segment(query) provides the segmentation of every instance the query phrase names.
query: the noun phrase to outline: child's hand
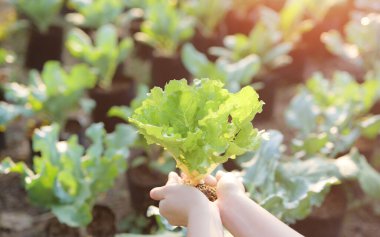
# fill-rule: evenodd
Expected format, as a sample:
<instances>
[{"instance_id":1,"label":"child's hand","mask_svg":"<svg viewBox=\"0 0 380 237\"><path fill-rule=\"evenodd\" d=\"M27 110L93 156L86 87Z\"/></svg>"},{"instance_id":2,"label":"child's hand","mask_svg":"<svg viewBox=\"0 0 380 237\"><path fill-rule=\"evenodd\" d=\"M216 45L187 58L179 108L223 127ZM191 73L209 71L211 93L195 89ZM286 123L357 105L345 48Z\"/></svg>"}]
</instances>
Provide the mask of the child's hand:
<instances>
[{"instance_id":1,"label":"child's hand","mask_svg":"<svg viewBox=\"0 0 380 237\"><path fill-rule=\"evenodd\" d=\"M165 186L152 189L150 193L151 198L160 201L159 207L161 216L162 215L168 220L171 225L178 226L187 226L191 217L196 218L200 215L207 215L211 212L217 212L216 207L212 207L206 196L193 186L183 184L183 181L176 173L172 172L169 175L168 181Z\"/></svg>"},{"instance_id":2,"label":"child's hand","mask_svg":"<svg viewBox=\"0 0 380 237\"><path fill-rule=\"evenodd\" d=\"M211 175L206 178L205 181L206 184L216 187L216 190L218 198L217 203L219 203L225 201L226 199L235 198L242 195L245 195L245 189L242 182L237 176L232 173L227 173L222 171L218 171L215 177L211 176Z\"/></svg>"},{"instance_id":3,"label":"child's hand","mask_svg":"<svg viewBox=\"0 0 380 237\"><path fill-rule=\"evenodd\" d=\"M205 181L207 185L216 186L216 190L218 198L216 202L224 226L230 231L233 236L242 237L260 236L271 237L277 236L292 237L300 237L301 235L290 228L249 198L245 193L244 187L241 180L232 173L227 173L219 171L215 178L211 176L208 176Z\"/></svg>"},{"instance_id":4,"label":"child's hand","mask_svg":"<svg viewBox=\"0 0 380 237\"><path fill-rule=\"evenodd\" d=\"M241 195L245 195L245 189L243 184L241 180L236 176L232 173L226 173L222 171L219 171L216 175L216 180L217 182L216 189L219 201L222 201L231 196Z\"/></svg>"}]
</instances>

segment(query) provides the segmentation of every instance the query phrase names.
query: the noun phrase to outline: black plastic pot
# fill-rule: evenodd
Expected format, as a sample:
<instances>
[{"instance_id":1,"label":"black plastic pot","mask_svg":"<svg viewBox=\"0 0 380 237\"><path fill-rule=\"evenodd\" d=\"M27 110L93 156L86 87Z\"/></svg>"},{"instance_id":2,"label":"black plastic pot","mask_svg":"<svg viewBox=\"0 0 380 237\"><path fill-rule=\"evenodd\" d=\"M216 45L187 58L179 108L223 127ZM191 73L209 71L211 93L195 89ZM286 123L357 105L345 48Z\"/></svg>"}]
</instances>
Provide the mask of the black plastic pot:
<instances>
[{"instance_id":1,"label":"black plastic pot","mask_svg":"<svg viewBox=\"0 0 380 237\"><path fill-rule=\"evenodd\" d=\"M201 32L197 31L191 41L195 48L202 53L207 55L207 56L211 61L215 61L218 57L209 54L209 48L219 46L223 46L223 40L224 36L221 34L216 33L211 36L204 36Z\"/></svg>"},{"instance_id":2,"label":"black plastic pot","mask_svg":"<svg viewBox=\"0 0 380 237\"><path fill-rule=\"evenodd\" d=\"M39 32L37 28L33 26L30 30L30 34L29 39L25 61L25 67L31 69L36 69L41 71L45 63L50 60L55 60L60 61L61 59L63 44L63 27L52 26L44 33Z\"/></svg>"},{"instance_id":3,"label":"black plastic pot","mask_svg":"<svg viewBox=\"0 0 380 237\"><path fill-rule=\"evenodd\" d=\"M144 151L140 150L132 150L130 157L128 160L129 168L126 173L127 177L128 186L130 194L131 199L131 203L134 209L138 213L145 215L147 208L151 205L158 206L158 202L150 198L149 194L151 189L161 186L165 184L167 179L167 175L159 172L155 170L150 169L147 164L143 164L136 167L132 165L135 158L144 155Z\"/></svg>"},{"instance_id":4,"label":"black plastic pot","mask_svg":"<svg viewBox=\"0 0 380 237\"><path fill-rule=\"evenodd\" d=\"M302 45L303 49L303 57L304 59L309 57L318 58L322 60L326 60L326 58L332 57L331 53L327 49L325 45L321 40L321 35L325 32L332 30L336 30L344 34L344 29L347 23L351 18L351 13L354 9L354 5L353 0L349 0L344 4L338 4L330 8L323 20L319 22L309 31L304 33L302 36L300 45Z\"/></svg>"},{"instance_id":5,"label":"black plastic pot","mask_svg":"<svg viewBox=\"0 0 380 237\"><path fill-rule=\"evenodd\" d=\"M161 87L163 88L167 82L174 79L178 79L189 78L189 74L182 63L182 61L178 55L177 55L173 57L169 57L155 56L152 59L152 63L151 80L152 78L151 87L156 86Z\"/></svg>"},{"instance_id":6,"label":"black plastic pot","mask_svg":"<svg viewBox=\"0 0 380 237\"><path fill-rule=\"evenodd\" d=\"M255 78L253 82L257 82L261 84L263 86L262 87L256 90L259 95L259 99L265 102L265 104L263 107L263 111L255 116L254 121L263 121L270 120L272 117L274 113L275 105L275 99L276 91L278 88L278 79L276 75L274 74L268 74L266 75L261 77Z\"/></svg>"},{"instance_id":7,"label":"black plastic pot","mask_svg":"<svg viewBox=\"0 0 380 237\"><path fill-rule=\"evenodd\" d=\"M6 148L6 140L5 135L6 137L5 131L0 131L0 151ZM4 101L4 92L2 87L1 86L0 84L0 101Z\"/></svg>"},{"instance_id":8,"label":"black plastic pot","mask_svg":"<svg viewBox=\"0 0 380 237\"><path fill-rule=\"evenodd\" d=\"M372 114L380 114L380 102L376 102L371 109L369 113Z\"/></svg>"},{"instance_id":9,"label":"black plastic pot","mask_svg":"<svg viewBox=\"0 0 380 237\"><path fill-rule=\"evenodd\" d=\"M80 145L84 146L86 145L85 130L81 123L76 119L75 118L71 118L67 120L64 129L61 131L60 136L60 140L68 140L70 136L75 135L78 137L78 141Z\"/></svg>"},{"instance_id":10,"label":"black plastic pot","mask_svg":"<svg viewBox=\"0 0 380 237\"><path fill-rule=\"evenodd\" d=\"M153 54L154 48L148 45L143 43L136 40L134 40L134 49L136 54L139 59L146 60L151 60L153 56Z\"/></svg>"},{"instance_id":11,"label":"black plastic pot","mask_svg":"<svg viewBox=\"0 0 380 237\"><path fill-rule=\"evenodd\" d=\"M238 13L234 11L229 11L226 15L224 21L227 29L227 33L228 35L239 34L243 34L248 35L252 29L255 23L255 19L252 18L254 17L247 16L243 16Z\"/></svg>"},{"instance_id":12,"label":"black plastic pot","mask_svg":"<svg viewBox=\"0 0 380 237\"><path fill-rule=\"evenodd\" d=\"M92 118L94 122L103 122L107 131L108 132L112 132L115 128L118 123L126 123L121 119L112 117L108 117L107 114L111 107L116 106L128 106L136 95L134 83L130 82L128 83L117 83L113 84L111 89L108 90L100 88L95 88L89 91L90 97L96 102L96 106L92 112Z\"/></svg>"},{"instance_id":13,"label":"black plastic pot","mask_svg":"<svg viewBox=\"0 0 380 237\"><path fill-rule=\"evenodd\" d=\"M45 236L43 237L69 237L67 236L74 237L79 237L81 236L78 228L73 228L59 222L57 218L52 218L54 219L49 220L45 228Z\"/></svg>"},{"instance_id":14,"label":"black plastic pot","mask_svg":"<svg viewBox=\"0 0 380 237\"><path fill-rule=\"evenodd\" d=\"M116 233L116 217L114 213L109 207L102 205L95 205L93 208L92 213L93 219L91 223L87 226L87 231L90 236L99 237L114 237Z\"/></svg>"},{"instance_id":15,"label":"black plastic pot","mask_svg":"<svg viewBox=\"0 0 380 237\"><path fill-rule=\"evenodd\" d=\"M243 169L237 164L235 159L228 159L224 164L223 162L223 167L227 172L236 171L238 170L239 171Z\"/></svg>"},{"instance_id":16,"label":"black plastic pot","mask_svg":"<svg viewBox=\"0 0 380 237\"><path fill-rule=\"evenodd\" d=\"M0 131L0 151L4 150L4 148L5 150L7 146L6 145L6 135L5 131Z\"/></svg>"},{"instance_id":17,"label":"black plastic pot","mask_svg":"<svg viewBox=\"0 0 380 237\"><path fill-rule=\"evenodd\" d=\"M148 45L134 39L134 37L133 36L134 42L134 51L138 58L145 60L150 60L153 56L153 54L154 48ZM131 21L129 29L129 35L134 36L136 33L141 31L141 24L143 23L144 19L140 18L138 18Z\"/></svg>"},{"instance_id":18,"label":"black plastic pot","mask_svg":"<svg viewBox=\"0 0 380 237\"><path fill-rule=\"evenodd\" d=\"M309 237L335 237L339 236L341 229L343 221L343 217L338 217L336 218L325 219L315 218L307 218L304 220L300 221L293 225L291 227L303 235Z\"/></svg>"},{"instance_id":19,"label":"black plastic pot","mask_svg":"<svg viewBox=\"0 0 380 237\"><path fill-rule=\"evenodd\" d=\"M1 84L4 83L4 85L6 80L4 78L4 81L1 77L1 74L0 76L0 101L4 101L5 97L4 99L4 90Z\"/></svg>"},{"instance_id":20,"label":"black plastic pot","mask_svg":"<svg viewBox=\"0 0 380 237\"><path fill-rule=\"evenodd\" d=\"M291 52L290 51L289 56L292 57L292 62L289 64L280 67L275 69L270 73L270 77L274 77L276 80L276 85L279 86L289 86L296 85L304 82L304 74L306 63L304 52L297 50L295 50Z\"/></svg>"}]
</instances>

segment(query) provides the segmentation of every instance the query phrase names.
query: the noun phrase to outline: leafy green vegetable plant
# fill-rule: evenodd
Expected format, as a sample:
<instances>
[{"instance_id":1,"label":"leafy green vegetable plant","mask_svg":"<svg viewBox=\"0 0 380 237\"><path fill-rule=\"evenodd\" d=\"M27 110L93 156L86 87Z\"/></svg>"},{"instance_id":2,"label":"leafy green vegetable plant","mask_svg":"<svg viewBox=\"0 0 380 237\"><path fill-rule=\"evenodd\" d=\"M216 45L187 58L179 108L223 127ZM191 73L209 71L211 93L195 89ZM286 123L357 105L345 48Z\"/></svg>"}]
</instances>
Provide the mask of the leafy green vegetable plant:
<instances>
[{"instance_id":1,"label":"leafy green vegetable plant","mask_svg":"<svg viewBox=\"0 0 380 237\"><path fill-rule=\"evenodd\" d=\"M252 199L276 216L287 223L293 223L297 220L307 217L311 212L313 207L321 205L332 184L333 185L340 184L340 177L339 170L334 160L330 160L322 157L317 157L311 158L305 161L299 160L292 157L286 158L282 150L283 142L283 136L279 131L270 130L268 133L268 139L262 141L262 144L256 152L250 154L248 160L242 163L242 170L241 174L248 193Z\"/></svg>"},{"instance_id":2,"label":"leafy green vegetable plant","mask_svg":"<svg viewBox=\"0 0 380 237\"><path fill-rule=\"evenodd\" d=\"M242 170L240 174L251 198L280 219L287 223L293 223L297 220L303 219L312 213L313 208L322 204L332 185L337 185L346 180L359 180L364 191L370 190L372 196L378 198L380 193L380 174L370 167L365 158L354 150L347 154L336 159L329 158L320 154L313 154L304 159L297 159L294 154L286 155L284 152L283 135L279 132L274 130L270 130L267 135L269 139L264 139L261 145L257 151L247 154L243 162L241 162Z\"/></svg>"},{"instance_id":3,"label":"leafy green vegetable plant","mask_svg":"<svg viewBox=\"0 0 380 237\"><path fill-rule=\"evenodd\" d=\"M298 41L302 33L310 29L311 25L311 22L303 19L304 8L296 3L288 4L278 13L268 8L262 7L260 10L260 16L259 20L248 36L241 34L230 35L225 37L224 42L224 47L214 47L210 49L212 54L225 58L233 62L235 62L249 55L253 54L258 55L264 68L262 69L272 69L286 64L291 62L291 57L287 54L294 48L294 44Z\"/></svg>"},{"instance_id":4,"label":"leafy green vegetable plant","mask_svg":"<svg viewBox=\"0 0 380 237\"><path fill-rule=\"evenodd\" d=\"M160 0L148 0L148 7L145 11L145 20L141 27L141 31L135 34L136 39L153 47L156 51L156 53L162 56L171 56L175 55L180 44L191 38L194 32L193 27L194 21L179 9L174 1Z\"/></svg>"},{"instance_id":5,"label":"leafy green vegetable plant","mask_svg":"<svg viewBox=\"0 0 380 237\"><path fill-rule=\"evenodd\" d=\"M375 138L380 131L380 116L376 115L370 115L369 111L379 97L380 84L378 80L369 78L362 84L359 84L350 74L343 72L336 72L331 81L325 78L320 74L316 74L306 82L306 86L302 87L299 92L292 100L286 114L287 123L297 130L297 138L293 140L293 148L307 154L322 153L334 157L339 153L348 151L349 149L360 136L371 138Z\"/></svg>"},{"instance_id":6,"label":"leafy green vegetable plant","mask_svg":"<svg viewBox=\"0 0 380 237\"><path fill-rule=\"evenodd\" d=\"M233 1L229 0L187 0L182 3L181 7L185 12L191 16L194 16L201 31L204 36L208 37L213 35L218 25L224 18L228 11L231 7Z\"/></svg>"},{"instance_id":7,"label":"leafy green vegetable plant","mask_svg":"<svg viewBox=\"0 0 380 237\"><path fill-rule=\"evenodd\" d=\"M236 94L229 93L219 81L206 79L195 80L193 85L187 85L186 80L171 80L163 90L157 87L152 89L148 97L143 102L141 106L135 110L129 121L136 126L141 134L143 134L149 144L158 144L164 147L175 159L178 167L186 174L191 184L196 185L218 165L236 156L256 148L260 140L260 132L252 126L251 121L257 113L261 112L263 103L259 101L257 93L249 86L245 87Z\"/></svg>"},{"instance_id":8,"label":"leafy green vegetable plant","mask_svg":"<svg viewBox=\"0 0 380 237\"><path fill-rule=\"evenodd\" d=\"M371 204L372 200L380 199L380 175L367 161L366 157L358 153L355 147L356 143L360 138L373 139L377 137L380 133L380 116L369 114L370 110L379 97L380 82L375 78L369 78L362 84L358 83L350 74L343 72L336 72L331 80L325 78L320 74L314 75L299 92L292 101L289 108L286 113L286 118L289 125L296 129L296 137L292 141L292 149L295 157L301 158L306 161L312 160L315 157L329 157L337 166L344 165L344 167L338 167L340 173L343 177L339 180L354 179L358 181L362 189L368 196ZM294 167L292 171L292 177L294 174ZM347 154L342 157L339 157L343 154ZM328 170L327 166L323 169ZM313 168L315 171L316 164Z\"/></svg>"},{"instance_id":9,"label":"leafy green vegetable plant","mask_svg":"<svg viewBox=\"0 0 380 237\"><path fill-rule=\"evenodd\" d=\"M367 71L374 71L378 73L380 72L380 47L378 43L380 32L380 14L371 13L371 14L354 18L349 22L347 24L345 28L345 38L338 31L334 30L324 33L321 39L325 44L329 51L334 54L350 61L362 67Z\"/></svg>"},{"instance_id":10,"label":"leafy green vegetable plant","mask_svg":"<svg viewBox=\"0 0 380 237\"><path fill-rule=\"evenodd\" d=\"M133 40L130 38L124 38L119 44L118 40L117 29L112 25L104 25L96 31L94 42L91 39L86 33L79 29L72 29L67 37L66 46L69 51L74 57L79 58L87 63L95 69L101 78L100 85L107 88L111 86L112 80L119 63L123 62L133 48Z\"/></svg>"},{"instance_id":11,"label":"leafy green vegetable plant","mask_svg":"<svg viewBox=\"0 0 380 237\"><path fill-rule=\"evenodd\" d=\"M62 7L64 0L32 0L34 1L26 0L11 0L11 3L14 4L17 9L31 19L41 32L46 32L58 14Z\"/></svg>"},{"instance_id":12,"label":"leafy green vegetable plant","mask_svg":"<svg viewBox=\"0 0 380 237\"><path fill-rule=\"evenodd\" d=\"M255 55L249 55L235 63L231 63L223 58L219 58L215 63L211 62L207 57L207 56L198 51L191 44L187 44L182 48L181 57L184 65L191 74L196 78L203 78L208 76L217 80L221 81L229 91L234 92L239 91L242 85L250 84L254 76L259 72L261 65L259 58Z\"/></svg>"},{"instance_id":13,"label":"leafy green vegetable plant","mask_svg":"<svg viewBox=\"0 0 380 237\"><path fill-rule=\"evenodd\" d=\"M167 174L175 168L175 162L168 153L158 146L154 145L148 145L142 135L139 135L133 147L134 149L145 151L139 156L134 158L131 164L131 168L137 167L143 165L148 168L152 171L157 171L163 174ZM124 120L128 122L129 118L133 113L136 109L140 107L142 103L147 97L149 92L149 88L146 85L140 84L137 89L137 95L131 103L129 107L127 106L114 106L108 111L107 115L111 117L117 117Z\"/></svg>"},{"instance_id":14,"label":"leafy green vegetable plant","mask_svg":"<svg viewBox=\"0 0 380 237\"><path fill-rule=\"evenodd\" d=\"M33 150L41 153L34 158L34 171L30 170L23 162L15 163L9 158L3 160L0 164L0 173L16 172L22 175L23 181L29 197L34 204L50 209L60 222L76 227L88 225L92 218L91 211L99 194L104 192L111 188L116 178L125 171L129 152L128 148L134 141L136 134L135 130L129 125L118 125L113 133L107 135L102 124L93 124L86 131L86 135L93 142L86 150L79 144L77 136L72 136L66 141L59 141L59 125L55 124L36 130L33 139Z\"/></svg>"},{"instance_id":15,"label":"leafy green vegetable plant","mask_svg":"<svg viewBox=\"0 0 380 237\"><path fill-rule=\"evenodd\" d=\"M79 106L85 89L94 87L96 82L96 77L87 66L83 64L79 64L75 66L67 73L58 62L50 61L45 64L41 75L36 71L31 71L29 77L29 85L24 85L17 83L7 83L4 87L6 100L10 103L1 102L0 107L0 125L5 125L17 117L21 115L29 117L34 116L42 120L54 121L63 125L70 113L72 111Z\"/></svg>"},{"instance_id":16,"label":"leafy green vegetable plant","mask_svg":"<svg viewBox=\"0 0 380 237\"><path fill-rule=\"evenodd\" d=\"M124 1L120 0L69 0L69 6L76 10L79 13L70 13L68 16L69 20L86 27L93 28L98 28L106 24L110 23L114 23L119 16L120 16L124 9L125 5Z\"/></svg>"}]
</instances>

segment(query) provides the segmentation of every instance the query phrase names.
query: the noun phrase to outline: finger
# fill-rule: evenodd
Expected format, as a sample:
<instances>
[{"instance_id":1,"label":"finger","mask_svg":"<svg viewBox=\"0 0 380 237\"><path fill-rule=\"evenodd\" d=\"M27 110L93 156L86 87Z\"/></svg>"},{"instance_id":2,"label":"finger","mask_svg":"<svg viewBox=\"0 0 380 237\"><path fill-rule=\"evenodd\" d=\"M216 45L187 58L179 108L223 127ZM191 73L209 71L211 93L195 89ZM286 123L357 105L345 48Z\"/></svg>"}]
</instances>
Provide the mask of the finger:
<instances>
[{"instance_id":1,"label":"finger","mask_svg":"<svg viewBox=\"0 0 380 237\"><path fill-rule=\"evenodd\" d=\"M225 176L225 172L220 170L220 171L217 172L216 176L216 180L219 181L224 174Z\"/></svg>"},{"instance_id":2,"label":"finger","mask_svg":"<svg viewBox=\"0 0 380 237\"><path fill-rule=\"evenodd\" d=\"M217 181L216 178L210 175L208 175L204 180L205 184L212 186L216 186L217 185Z\"/></svg>"},{"instance_id":3,"label":"finger","mask_svg":"<svg viewBox=\"0 0 380 237\"><path fill-rule=\"evenodd\" d=\"M180 184L180 178L177 173L173 172L170 172L168 176L168 180L166 184L167 185L176 184Z\"/></svg>"},{"instance_id":4,"label":"finger","mask_svg":"<svg viewBox=\"0 0 380 237\"><path fill-rule=\"evenodd\" d=\"M152 189L150 192L150 197L155 200L160 201L164 199L166 194L166 192L165 187L159 187Z\"/></svg>"}]
</instances>

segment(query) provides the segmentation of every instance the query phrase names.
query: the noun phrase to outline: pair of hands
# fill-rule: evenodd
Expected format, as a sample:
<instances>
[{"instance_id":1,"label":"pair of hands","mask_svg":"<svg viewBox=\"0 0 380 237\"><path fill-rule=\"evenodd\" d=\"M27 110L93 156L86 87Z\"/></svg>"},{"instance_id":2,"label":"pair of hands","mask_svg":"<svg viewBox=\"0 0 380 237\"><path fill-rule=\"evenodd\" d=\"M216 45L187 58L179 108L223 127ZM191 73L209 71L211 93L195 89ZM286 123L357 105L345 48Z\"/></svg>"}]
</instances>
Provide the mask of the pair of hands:
<instances>
[{"instance_id":1,"label":"pair of hands","mask_svg":"<svg viewBox=\"0 0 380 237\"><path fill-rule=\"evenodd\" d=\"M160 201L159 205L160 213L168 220L171 225L178 226L188 226L188 225L192 218L199 218L200 216L211 215L219 217L222 216L227 203L241 195L245 195L244 187L241 181L237 179L235 175L219 171L215 177L209 176L205 179L205 183L216 188L218 200L214 202L210 202L204 194L194 187L189 185L184 185L184 180L175 173L171 172L168 177L168 180L165 186L152 189L150 193L151 198L155 200Z\"/></svg>"}]
</instances>

